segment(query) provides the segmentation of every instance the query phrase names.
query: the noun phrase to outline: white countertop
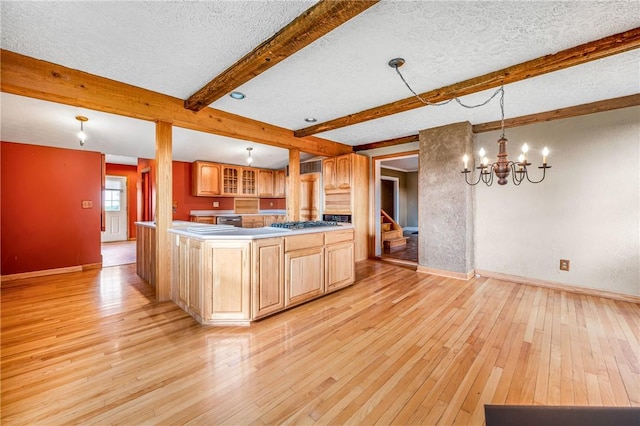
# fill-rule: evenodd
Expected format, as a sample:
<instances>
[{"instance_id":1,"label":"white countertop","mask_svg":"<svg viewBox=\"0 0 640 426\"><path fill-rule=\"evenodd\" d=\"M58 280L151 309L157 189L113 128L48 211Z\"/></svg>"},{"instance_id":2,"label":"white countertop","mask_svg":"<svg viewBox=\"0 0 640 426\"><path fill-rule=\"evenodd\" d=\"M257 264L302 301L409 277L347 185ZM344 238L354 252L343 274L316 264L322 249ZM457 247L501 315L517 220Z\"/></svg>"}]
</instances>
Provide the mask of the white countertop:
<instances>
[{"instance_id":1,"label":"white countertop","mask_svg":"<svg viewBox=\"0 0 640 426\"><path fill-rule=\"evenodd\" d=\"M188 226L192 224L193 224L193 222L177 220L172 222L172 227L177 227ZM156 226L155 222L151 221L148 221L144 222L134 222L134 224L151 228L156 228Z\"/></svg>"},{"instance_id":2,"label":"white countertop","mask_svg":"<svg viewBox=\"0 0 640 426\"><path fill-rule=\"evenodd\" d=\"M250 240L286 236L306 234L321 232L328 232L337 231L354 228L352 224L341 224L337 226L333 226L313 227L301 229L291 230L273 227L253 228L243 228L226 225L211 225L188 222L190 226L184 226L180 225L169 230L170 233L175 234L182 235L202 240Z\"/></svg>"}]
</instances>

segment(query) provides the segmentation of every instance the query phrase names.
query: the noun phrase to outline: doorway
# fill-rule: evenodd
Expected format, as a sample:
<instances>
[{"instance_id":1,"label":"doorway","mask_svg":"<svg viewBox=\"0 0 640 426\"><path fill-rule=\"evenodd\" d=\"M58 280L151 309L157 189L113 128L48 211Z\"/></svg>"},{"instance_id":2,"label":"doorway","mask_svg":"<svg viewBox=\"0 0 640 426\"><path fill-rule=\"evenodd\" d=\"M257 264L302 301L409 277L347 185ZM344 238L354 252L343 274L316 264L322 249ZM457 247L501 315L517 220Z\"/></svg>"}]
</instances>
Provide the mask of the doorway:
<instances>
[{"instance_id":1,"label":"doorway","mask_svg":"<svg viewBox=\"0 0 640 426\"><path fill-rule=\"evenodd\" d=\"M410 151L377 157L373 157L374 187L374 214L373 218L375 238L373 244L375 256L384 260L414 265L418 263L418 161L418 151Z\"/></svg>"},{"instance_id":2,"label":"doorway","mask_svg":"<svg viewBox=\"0 0 640 426\"><path fill-rule=\"evenodd\" d=\"M106 176L105 189L103 195L105 210L105 231L101 233L101 242L106 242L127 241L128 237L127 191L127 178L123 176Z\"/></svg>"}]
</instances>

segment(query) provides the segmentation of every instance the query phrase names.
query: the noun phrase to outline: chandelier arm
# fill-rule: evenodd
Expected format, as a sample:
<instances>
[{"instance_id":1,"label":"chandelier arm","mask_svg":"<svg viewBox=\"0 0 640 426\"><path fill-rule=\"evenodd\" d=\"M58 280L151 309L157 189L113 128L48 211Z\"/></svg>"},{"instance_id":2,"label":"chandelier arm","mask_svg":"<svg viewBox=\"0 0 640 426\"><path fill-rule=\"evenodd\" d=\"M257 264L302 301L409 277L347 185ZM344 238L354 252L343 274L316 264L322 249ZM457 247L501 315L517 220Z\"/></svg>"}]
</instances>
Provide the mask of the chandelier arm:
<instances>
[{"instance_id":1,"label":"chandelier arm","mask_svg":"<svg viewBox=\"0 0 640 426\"><path fill-rule=\"evenodd\" d=\"M544 180L546 173L546 169L551 167L549 166L541 166L543 167L538 167L542 169L543 169L543 174L541 179L537 181L533 181L529 179L529 178L527 173L527 179L529 182L534 184L542 182Z\"/></svg>"},{"instance_id":2,"label":"chandelier arm","mask_svg":"<svg viewBox=\"0 0 640 426\"><path fill-rule=\"evenodd\" d=\"M468 177L469 174L473 174L473 172L468 170L466 171L460 172L465 174L465 180L467 184L473 186L474 186L481 182L480 181L482 176L481 174L479 175L477 181L474 183L469 182Z\"/></svg>"}]
</instances>

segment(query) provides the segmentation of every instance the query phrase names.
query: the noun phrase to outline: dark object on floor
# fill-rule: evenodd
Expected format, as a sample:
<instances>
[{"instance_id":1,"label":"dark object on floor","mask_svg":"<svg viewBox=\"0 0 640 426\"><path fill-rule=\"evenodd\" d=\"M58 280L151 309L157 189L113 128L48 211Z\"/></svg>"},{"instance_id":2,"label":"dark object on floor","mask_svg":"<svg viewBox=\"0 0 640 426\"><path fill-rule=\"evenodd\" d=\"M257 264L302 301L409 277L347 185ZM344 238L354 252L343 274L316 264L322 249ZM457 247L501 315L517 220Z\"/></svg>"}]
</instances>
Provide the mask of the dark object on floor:
<instances>
[{"instance_id":1,"label":"dark object on floor","mask_svg":"<svg viewBox=\"0 0 640 426\"><path fill-rule=\"evenodd\" d=\"M603 426L607 425L626 426L640 426L640 407L598 407L576 406L525 406L503 405L485 405L485 414L486 426L505 426L509 425L528 426L537 426L541 425L548 426Z\"/></svg>"},{"instance_id":2,"label":"dark object on floor","mask_svg":"<svg viewBox=\"0 0 640 426\"><path fill-rule=\"evenodd\" d=\"M418 231L414 232L412 232L412 235L418 235Z\"/></svg>"}]
</instances>

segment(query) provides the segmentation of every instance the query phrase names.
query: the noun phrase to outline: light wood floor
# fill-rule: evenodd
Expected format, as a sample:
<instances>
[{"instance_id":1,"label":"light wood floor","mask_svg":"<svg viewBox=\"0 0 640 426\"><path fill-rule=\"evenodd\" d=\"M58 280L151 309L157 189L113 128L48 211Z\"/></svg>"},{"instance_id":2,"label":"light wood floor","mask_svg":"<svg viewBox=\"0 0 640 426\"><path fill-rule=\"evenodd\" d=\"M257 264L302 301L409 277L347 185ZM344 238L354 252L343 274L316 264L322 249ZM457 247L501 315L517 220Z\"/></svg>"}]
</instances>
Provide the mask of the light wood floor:
<instances>
[{"instance_id":1,"label":"light wood floor","mask_svg":"<svg viewBox=\"0 0 640 426\"><path fill-rule=\"evenodd\" d=\"M367 261L357 264L358 282L352 287L245 328L202 328L172 303L156 303L148 286L136 276L132 265L3 283L2 294L1 392L2 424L260 424L483 424L483 404L524 404L640 406L640 305L481 278L465 282L423 274L381 262Z\"/></svg>"}]
</instances>

